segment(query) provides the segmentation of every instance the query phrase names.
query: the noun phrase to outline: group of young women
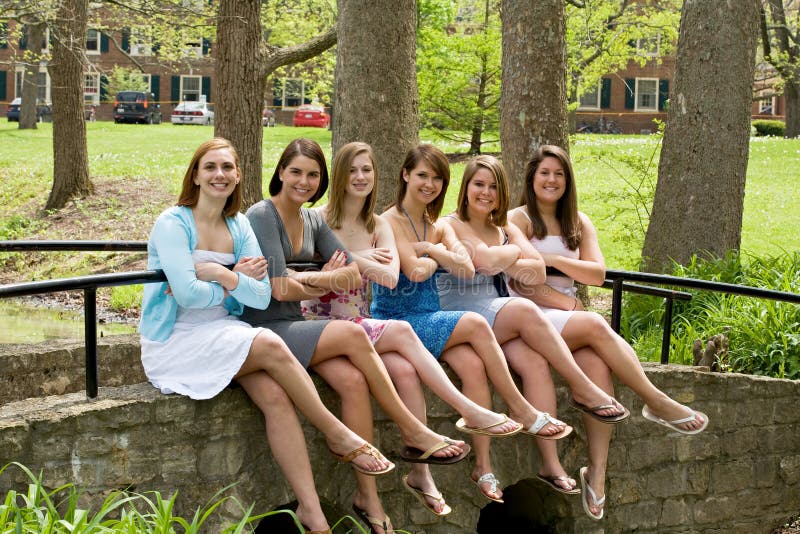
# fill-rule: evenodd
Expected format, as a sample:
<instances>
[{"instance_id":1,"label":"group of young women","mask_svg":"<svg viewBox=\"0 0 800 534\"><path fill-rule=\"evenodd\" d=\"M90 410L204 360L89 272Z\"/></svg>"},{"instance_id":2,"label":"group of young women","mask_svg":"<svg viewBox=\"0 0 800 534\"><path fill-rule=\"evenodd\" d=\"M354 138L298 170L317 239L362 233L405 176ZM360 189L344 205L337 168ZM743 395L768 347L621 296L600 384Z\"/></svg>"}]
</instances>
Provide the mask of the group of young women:
<instances>
[{"instance_id":1,"label":"group of young women","mask_svg":"<svg viewBox=\"0 0 800 534\"><path fill-rule=\"evenodd\" d=\"M581 495L584 510L593 520L603 518L605 471L612 426L630 415L613 396L611 371L644 400L643 416L682 434L695 434L707 428L708 417L674 401L649 382L630 346L612 330L601 316L583 310L573 283L602 284L605 268L592 222L578 210L574 178L567 154L556 146L540 146L527 166L523 204L509 213L509 185L501 163L491 156L477 156L465 167L455 213L440 218L451 173L444 153L429 144L410 149L399 173L396 201L381 216L375 213L377 170L370 146L356 141L339 148L334 159L328 204L309 210L328 190L329 178L324 153L315 141L297 138L284 149L269 185L270 197L241 214L241 170L236 150L227 140L216 138L202 144L192 157L177 205L159 215L148 242L148 268L164 270L168 282L146 285L141 325L142 359L149 380L164 393L178 393L198 399L212 398L235 379L265 415L268 445L298 500L297 516L309 532L329 532L314 484L307 448L295 406L324 434L332 456L353 466L358 481L352 509L375 534L394 531L379 498L374 476L390 472L395 466L373 446L373 423L369 393L398 426L403 445L399 458L412 464L401 483L431 513L442 516L451 512L427 466L453 464L467 457L471 446L428 429L422 382L460 414L455 428L471 435L476 461L470 478L487 499L503 503L500 483L491 468L489 439L525 434L533 437L543 459L537 478L556 492ZM582 412L588 441L588 466L579 470L580 486L561 466L555 441L572 433L572 427L555 418L556 400L550 366L564 378L572 391L570 404ZM306 370L316 371L341 397L341 422L323 405ZM492 412L490 383L509 408L509 415ZM462 381L459 392L437 361L446 363ZM319 271L294 271L291 265L312 262L324 263ZM509 369L519 374L523 387L519 391ZM548 265L564 274L546 275Z\"/></svg>"}]
</instances>

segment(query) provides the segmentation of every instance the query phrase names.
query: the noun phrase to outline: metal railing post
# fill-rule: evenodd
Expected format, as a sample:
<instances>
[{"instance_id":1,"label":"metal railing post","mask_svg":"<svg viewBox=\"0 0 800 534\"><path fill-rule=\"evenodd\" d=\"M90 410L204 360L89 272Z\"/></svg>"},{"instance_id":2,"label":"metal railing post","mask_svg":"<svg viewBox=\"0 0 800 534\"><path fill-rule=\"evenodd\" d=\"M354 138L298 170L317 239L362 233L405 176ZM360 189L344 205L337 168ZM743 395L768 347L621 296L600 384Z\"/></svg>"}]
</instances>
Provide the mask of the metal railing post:
<instances>
[{"instance_id":1,"label":"metal railing post","mask_svg":"<svg viewBox=\"0 0 800 534\"><path fill-rule=\"evenodd\" d=\"M673 307L673 297L665 297L665 312L662 338L661 359L661 364L669 364L669 357L671 338L672 317Z\"/></svg>"},{"instance_id":2,"label":"metal railing post","mask_svg":"<svg viewBox=\"0 0 800 534\"><path fill-rule=\"evenodd\" d=\"M88 398L97 398L98 392L97 324L96 317L96 287L84 288L84 311L85 355L86 393Z\"/></svg>"},{"instance_id":3,"label":"metal railing post","mask_svg":"<svg viewBox=\"0 0 800 534\"><path fill-rule=\"evenodd\" d=\"M612 293L611 326L615 333L620 333L622 303L623 283L623 278L617 278L613 280Z\"/></svg>"}]
</instances>

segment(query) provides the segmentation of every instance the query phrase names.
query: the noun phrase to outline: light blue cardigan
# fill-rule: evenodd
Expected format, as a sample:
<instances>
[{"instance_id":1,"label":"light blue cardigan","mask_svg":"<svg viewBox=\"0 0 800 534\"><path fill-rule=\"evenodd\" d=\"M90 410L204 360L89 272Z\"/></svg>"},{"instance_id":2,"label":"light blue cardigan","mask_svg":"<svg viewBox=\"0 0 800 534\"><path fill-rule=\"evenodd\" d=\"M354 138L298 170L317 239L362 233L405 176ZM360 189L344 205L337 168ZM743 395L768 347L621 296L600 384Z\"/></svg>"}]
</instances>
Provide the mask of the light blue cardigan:
<instances>
[{"instance_id":1,"label":"light blue cardigan","mask_svg":"<svg viewBox=\"0 0 800 534\"><path fill-rule=\"evenodd\" d=\"M256 280L238 272L239 282L228 298L224 298L224 289L218 282L206 282L197 279L191 254L198 244L197 230L191 208L183 206L174 206L161 213L155 223L148 241L148 269L162 269L169 282L145 284L141 320L138 328L141 335L149 340L161 342L168 340L174 326L179 305L186 308L207 308L224 302L225 307L232 315L242 315L243 304L258 309L266 309L270 300L271 290L268 279ZM233 239L233 253L237 262L244 256L262 256L259 246L248 219L239 212L235 217L226 217L226 222ZM168 284L172 294L166 294Z\"/></svg>"}]
</instances>

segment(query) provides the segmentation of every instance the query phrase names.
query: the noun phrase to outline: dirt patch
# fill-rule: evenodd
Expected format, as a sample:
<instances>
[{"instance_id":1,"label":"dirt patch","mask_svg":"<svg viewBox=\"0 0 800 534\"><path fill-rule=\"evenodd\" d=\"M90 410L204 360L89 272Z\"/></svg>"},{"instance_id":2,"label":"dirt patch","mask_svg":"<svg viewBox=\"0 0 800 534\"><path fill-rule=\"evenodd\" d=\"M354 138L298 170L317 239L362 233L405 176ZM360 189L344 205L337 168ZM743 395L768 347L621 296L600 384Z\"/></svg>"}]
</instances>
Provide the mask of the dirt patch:
<instances>
[{"instance_id":1,"label":"dirt patch","mask_svg":"<svg viewBox=\"0 0 800 534\"><path fill-rule=\"evenodd\" d=\"M450 163L458 163L465 162L473 158L475 156L472 154L456 153L447 153L446 155ZM495 157L499 159L501 155L499 152L485 152L484 155L490 155Z\"/></svg>"},{"instance_id":2,"label":"dirt patch","mask_svg":"<svg viewBox=\"0 0 800 534\"><path fill-rule=\"evenodd\" d=\"M783 526L776 529L771 534L800 534L800 516L791 519Z\"/></svg>"}]
</instances>

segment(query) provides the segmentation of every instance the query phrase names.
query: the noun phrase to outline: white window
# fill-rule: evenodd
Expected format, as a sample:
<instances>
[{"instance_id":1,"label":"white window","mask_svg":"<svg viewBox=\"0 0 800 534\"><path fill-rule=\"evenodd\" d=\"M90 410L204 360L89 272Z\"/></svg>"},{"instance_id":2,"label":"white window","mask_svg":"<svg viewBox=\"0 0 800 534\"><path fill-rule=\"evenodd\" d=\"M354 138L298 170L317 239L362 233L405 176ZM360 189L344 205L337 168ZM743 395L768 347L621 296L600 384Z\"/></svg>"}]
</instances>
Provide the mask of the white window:
<instances>
[{"instance_id":1,"label":"white window","mask_svg":"<svg viewBox=\"0 0 800 534\"><path fill-rule=\"evenodd\" d=\"M599 110L601 106L601 84L600 83L593 89L587 90L579 99L579 109L584 110Z\"/></svg>"},{"instance_id":2,"label":"white window","mask_svg":"<svg viewBox=\"0 0 800 534\"><path fill-rule=\"evenodd\" d=\"M658 79L644 78L637 78L635 92L635 111L658 111Z\"/></svg>"},{"instance_id":3,"label":"white window","mask_svg":"<svg viewBox=\"0 0 800 534\"><path fill-rule=\"evenodd\" d=\"M130 38L130 52L131 56L152 56L152 47L150 39L140 31L134 29L131 33Z\"/></svg>"},{"instance_id":4,"label":"white window","mask_svg":"<svg viewBox=\"0 0 800 534\"><path fill-rule=\"evenodd\" d=\"M203 52L202 40L200 39L186 42L184 45L183 53L185 57L194 58L202 58L203 56L202 52Z\"/></svg>"},{"instance_id":5,"label":"white window","mask_svg":"<svg viewBox=\"0 0 800 534\"><path fill-rule=\"evenodd\" d=\"M180 93L182 101L200 101L201 93L202 89L200 76L181 76L181 80Z\"/></svg>"},{"instance_id":6,"label":"white window","mask_svg":"<svg viewBox=\"0 0 800 534\"><path fill-rule=\"evenodd\" d=\"M84 103L91 105L99 105L100 101L100 73L85 73L84 78Z\"/></svg>"},{"instance_id":7,"label":"white window","mask_svg":"<svg viewBox=\"0 0 800 534\"><path fill-rule=\"evenodd\" d=\"M88 29L87 34L86 45L86 49L87 53L92 54L99 54L101 50L101 34L99 30L93 29Z\"/></svg>"},{"instance_id":8,"label":"white window","mask_svg":"<svg viewBox=\"0 0 800 534\"><path fill-rule=\"evenodd\" d=\"M660 46L661 34L659 33L654 36L646 38L639 38L636 42L636 50L638 55L648 57L658 57L660 54Z\"/></svg>"},{"instance_id":9,"label":"white window","mask_svg":"<svg viewBox=\"0 0 800 534\"><path fill-rule=\"evenodd\" d=\"M51 102L51 90L50 77L45 63L42 63L37 74L37 103L47 103ZM22 93L22 87L25 75L24 67L17 67L15 74L15 95L21 97Z\"/></svg>"}]
</instances>

